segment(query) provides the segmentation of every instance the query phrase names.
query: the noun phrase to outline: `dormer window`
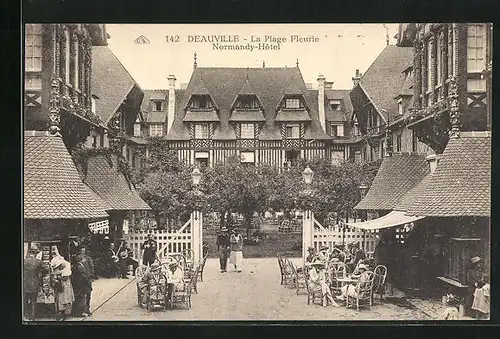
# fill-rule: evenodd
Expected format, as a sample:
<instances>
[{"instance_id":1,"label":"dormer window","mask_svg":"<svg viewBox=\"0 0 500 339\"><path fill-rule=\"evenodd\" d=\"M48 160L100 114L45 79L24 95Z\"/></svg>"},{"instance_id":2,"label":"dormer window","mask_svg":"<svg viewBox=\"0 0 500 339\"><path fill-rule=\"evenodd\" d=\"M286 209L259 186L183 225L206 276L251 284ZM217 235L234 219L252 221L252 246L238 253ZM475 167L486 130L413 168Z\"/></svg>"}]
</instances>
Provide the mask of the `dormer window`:
<instances>
[{"instance_id":1,"label":"dormer window","mask_svg":"<svg viewBox=\"0 0 500 339\"><path fill-rule=\"evenodd\" d=\"M341 108L340 104L340 100L330 100L329 103L331 110L335 111L339 111Z\"/></svg>"},{"instance_id":2,"label":"dormer window","mask_svg":"<svg viewBox=\"0 0 500 339\"><path fill-rule=\"evenodd\" d=\"M191 102L189 107L193 109L211 109L213 108L211 98L207 95L193 95Z\"/></svg>"},{"instance_id":3,"label":"dormer window","mask_svg":"<svg viewBox=\"0 0 500 339\"><path fill-rule=\"evenodd\" d=\"M300 108L302 107L301 102L302 101L298 98L287 98L285 101L285 108L296 109Z\"/></svg>"},{"instance_id":4,"label":"dormer window","mask_svg":"<svg viewBox=\"0 0 500 339\"><path fill-rule=\"evenodd\" d=\"M255 96L251 95L240 95L237 100L236 105L236 109L255 109L259 108L259 106Z\"/></svg>"},{"instance_id":5,"label":"dormer window","mask_svg":"<svg viewBox=\"0 0 500 339\"><path fill-rule=\"evenodd\" d=\"M163 111L163 102L162 100L158 100L156 101L152 101L152 111L155 112L159 112Z\"/></svg>"}]
</instances>

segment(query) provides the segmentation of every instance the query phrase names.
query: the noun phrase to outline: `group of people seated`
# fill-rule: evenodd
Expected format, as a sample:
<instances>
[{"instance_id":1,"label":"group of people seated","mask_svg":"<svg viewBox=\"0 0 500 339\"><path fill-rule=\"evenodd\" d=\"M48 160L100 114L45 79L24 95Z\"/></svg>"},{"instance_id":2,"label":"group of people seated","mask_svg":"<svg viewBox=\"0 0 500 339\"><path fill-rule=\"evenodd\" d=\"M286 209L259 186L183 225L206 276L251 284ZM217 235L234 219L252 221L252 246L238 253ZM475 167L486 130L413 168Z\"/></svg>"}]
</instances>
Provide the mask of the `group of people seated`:
<instances>
[{"instance_id":1,"label":"group of people seated","mask_svg":"<svg viewBox=\"0 0 500 339\"><path fill-rule=\"evenodd\" d=\"M366 256L364 252L358 244L349 259L342 251L330 251L329 246L322 246L317 253L313 247L309 247L305 267L307 272L303 272L308 275L308 289L315 292L321 291L322 295L322 303L324 307L330 304L336 307L340 306L334 300L330 287L331 277L327 273L329 266L337 262L344 262L348 267L352 267L352 271L351 278L356 281L362 282L369 281L370 277L368 273L369 267L365 264ZM340 291L342 295L335 297L340 300L344 300L349 296L356 297L357 295L355 283L343 285Z\"/></svg>"},{"instance_id":2,"label":"group of people seated","mask_svg":"<svg viewBox=\"0 0 500 339\"><path fill-rule=\"evenodd\" d=\"M173 260L168 263L168 269L157 260L147 267L146 270L139 283L139 287L141 291L142 300L142 304L146 305L148 299L151 295L152 289L157 296L165 296L165 303L171 302L172 294L176 291L184 291L184 272L177 261Z\"/></svg>"}]
</instances>

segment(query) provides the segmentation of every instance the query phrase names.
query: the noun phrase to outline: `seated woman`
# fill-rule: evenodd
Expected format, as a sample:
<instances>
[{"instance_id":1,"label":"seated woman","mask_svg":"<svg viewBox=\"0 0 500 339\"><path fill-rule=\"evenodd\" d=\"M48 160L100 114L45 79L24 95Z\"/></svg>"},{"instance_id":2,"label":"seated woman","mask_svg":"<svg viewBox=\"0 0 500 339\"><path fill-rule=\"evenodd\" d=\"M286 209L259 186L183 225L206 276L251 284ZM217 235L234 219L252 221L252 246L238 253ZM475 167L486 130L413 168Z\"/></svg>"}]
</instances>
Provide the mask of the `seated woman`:
<instances>
[{"instance_id":1,"label":"seated woman","mask_svg":"<svg viewBox=\"0 0 500 339\"><path fill-rule=\"evenodd\" d=\"M346 285L341 288L341 295L336 297L341 300L344 300L348 297L346 296L357 297L356 286L356 284L348 284L350 285ZM357 272L355 272L350 276L354 278L359 278L360 283L361 282L365 282L369 281L370 277L367 273L367 266L363 264L359 264L357 268Z\"/></svg>"},{"instance_id":2,"label":"seated woman","mask_svg":"<svg viewBox=\"0 0 500 339\"><path fill-rule=\"evenodd\" d=\"M321 290L323 302L323 306L327 306L328 300L333 306L337 307L339 306L334 300L331 293L330 289L326 280L325 265L326 264L317 258L309 265L312 267L309 271L309 290L317 292Z\"/></svg>"},{"instance_id":3,"label":"seated woman","mask_svg":"<svg viewBox=\"0 0 500 339\"><path fill-rule=\"evenodd\" d=\"M169 270L167 272L167 300L171 300L172 293L175 291L182 291L184 288L184 274L183 270L179 267L178 262L174 260L174 261L170 262L169 266Z\"/></svg>"}]
</instances>

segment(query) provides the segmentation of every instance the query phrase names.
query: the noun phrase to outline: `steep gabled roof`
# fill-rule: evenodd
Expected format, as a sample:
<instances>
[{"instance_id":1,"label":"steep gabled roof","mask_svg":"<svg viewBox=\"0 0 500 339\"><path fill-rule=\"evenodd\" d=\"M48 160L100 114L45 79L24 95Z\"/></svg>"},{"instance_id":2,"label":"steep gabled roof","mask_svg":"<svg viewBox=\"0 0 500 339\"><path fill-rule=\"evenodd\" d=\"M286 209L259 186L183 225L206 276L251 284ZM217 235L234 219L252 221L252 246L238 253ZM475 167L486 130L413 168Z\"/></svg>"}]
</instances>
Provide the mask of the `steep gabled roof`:
<instances>
[{"instance_id":1,"label":"steep gabled roof","mask_svg":"<svg viewBox=\"0 0 500 339\"><path fill-rule=\"evenodd\" d=\"M198 67L193 70L192 76L182 100L181 107L186 107L192 95L196 92L201 80L218 107L219 112L220 124L216 129L216 135L231 137L234 132L229 125L230 109L235 99L247 82L247 78L261 103L264 109L264 116L266 123L262 131L261 139L265 141L267 137L277 138L280 133L274 123L276 108L288 87L292 86L290 82L294 82L296 87L302 94L307 91L306 86L298 67L282 68L213 68ZM173 130L175 133L169 133L166 139L179 140L179 131L185 113L176 111ZM310 114L318 109L310 106ZM186 139L181 140L189 140L189 133ZM184 131L182 137L186 136Z\"/></svg>"},{"instance_id":2,"label":"steep gabled roof","mask_svg":"<svg viewBox=\"0 0 500 339\"><path fill-rule=\"evenodd\" d=\"M366 195L355 207L355 209L370 210L393 210L400 202L402 198L428 174L430 170L424 155L420 154L400 154L396 153L389 157L384 157L381 165Z\"/></svg>"},{"instance_id":3,"label":"steep gabled roof","mask_svg":"<svg viewBox=\"0 0 500 339\"><path fill-rule=\"evenodd\" d=\"M424 191L420 193L419 197L408 209L408 214L420 216L445 217L466 216L482 216L487 217L491 215L491 137L462 132L459 138L451 138L439 160L437 167Z\"/></svg>"},{"instance_id":4,"label":"steep gabled roof","mask_svg":"<svg viewBox=\"0 0 500 339\"><path fill-rule=\"evenodd\" d=\"M99 155L91 157L87 161L87 174L84 181L103 201L107 210L150 210L149 205L142 199L134 188L129 186L123 173L119 171L116 159L112 158L113 166L111 167L105 155Z\"/></svg>"},{"instance_id":5,"label":"steep gabled roof","mask_svg":"<svg viewBox=\"0 0 500 339\"><path fill-rule=\"evenodd\" d=\"M397 102L394 98L399 94L405 79L403 71L407 66L413 57L413 47L402 47L387 45L364 74L355 88L360 87L370 99L379 113L383 116L385 120L393 120L390 118L397 113Z\"/></svg>"},{"instance_id":6,"label":"steep gabled roof","mask_svg":"<svg viewBox=\"0 0 500 339\"><path fill-rule=\"evenodd\" d=\"M353 108L349 94L350 90L334 89L336 90L325 90L325 116L327 121L336 121L334 122L343 121L348 121L350 115L353 111ZM340 100L340 110L332 110L329 101L332 100Z\"/></svg>"},{"instance_id":7,"label":"steep gabled roof","mask_svg":"<svg viewBox=\"0 0 500 339\"><path fill-rule=\"evenodd\" d=\"M23 175L24 195L24 218L29 219L82 219L105 218L109 217L101 200L95 197L92 191L83 183L71 157L60 136L53 136L45 132L24 131L24 171Z\"/></svg>"},{"instance_id":8,"label":"steep gabled roof","mask_svg":"<svg viewBox=\"0 0 500 339\"><path fill-rule=\"evenodd\" d=\"M96 102L96 114L107 124L120 106L135 86L140 90L139 86L108 46L92 46L92 73L91 77L92 93L99 98Z\"/></svg>"}]
</instances>

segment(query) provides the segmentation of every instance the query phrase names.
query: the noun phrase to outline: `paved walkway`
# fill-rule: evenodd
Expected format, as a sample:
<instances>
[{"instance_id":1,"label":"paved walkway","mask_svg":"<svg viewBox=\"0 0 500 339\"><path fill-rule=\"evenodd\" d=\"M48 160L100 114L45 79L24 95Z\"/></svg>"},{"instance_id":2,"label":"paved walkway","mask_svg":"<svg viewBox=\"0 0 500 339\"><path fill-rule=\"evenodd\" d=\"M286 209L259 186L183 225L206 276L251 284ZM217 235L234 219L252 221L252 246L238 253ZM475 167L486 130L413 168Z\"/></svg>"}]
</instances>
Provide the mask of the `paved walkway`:
<instances>
[{"instance_id":1,"label":"paved walkway","mask_svg":"<svg viewBox=\"0 0 500 339\"><path fill-rule=\"evenodd\" d=\"M220 273L217 259L209 259L206 264L203 282L199 282L198 293L192 296L192 308L188 309L181 306L177 309L172 310L149 312L138 307L135 280L96 310L92 316L82 319L86 321L165 321L174 320L178 321L187 320L294 320L425 320L430 318L415 308L400 306L389 303L374 305L371 310L365 309L358 311L341 307L337 308L330 306L307 305L307 297L304 291L296 296L296 291L280 285L280 278L277 260L273 258L244 259L245 268L242 273L231 272L232 266L227 273Z\"/></svg>"}]
</instances>

